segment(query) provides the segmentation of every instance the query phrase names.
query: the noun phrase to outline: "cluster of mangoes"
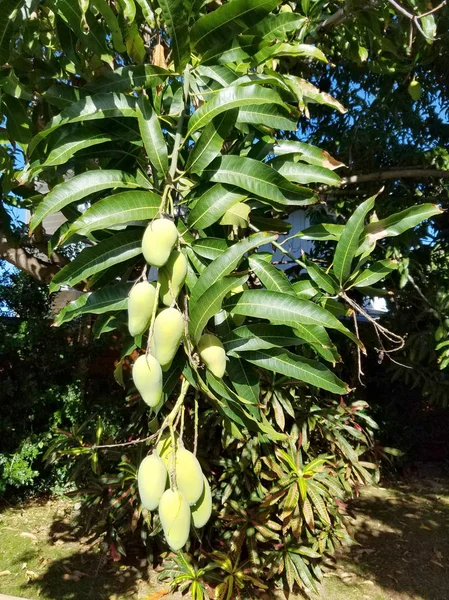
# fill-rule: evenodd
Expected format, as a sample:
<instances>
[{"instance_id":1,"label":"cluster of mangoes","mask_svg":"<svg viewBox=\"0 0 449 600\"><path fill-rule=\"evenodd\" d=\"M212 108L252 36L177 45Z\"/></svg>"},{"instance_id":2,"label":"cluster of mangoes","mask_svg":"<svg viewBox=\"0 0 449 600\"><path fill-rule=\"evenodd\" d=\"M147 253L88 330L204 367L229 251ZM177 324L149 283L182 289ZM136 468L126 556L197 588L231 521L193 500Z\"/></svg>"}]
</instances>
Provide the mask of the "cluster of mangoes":
<instances>
[{"instance_id":1,"label":"cluster of mangoes","mask_svg":"<svg viewBox=\"0 0 449 600\"><path fill-rule=\"evenodd\" d=\"M144 401L153 408L160 403L162 396L163 372L169 369L183 337L185 324L183 314L174 306L186 280L187 272L187 262L183 253L175 247L178 241L178 231L173 221L168 218L160 218L152 221L145 231L142 242L142 251L148 265L158 268L159 297L155 283L144 280L134 285L129 294L128 307L128 326L130 334L135 337L142 334L149 329L154 312L161 302L162 307L155 318L151 335L150 352L139 357L133 365L133 381ZM223 377L226 365L226 355L221 341L214 335L204 334L198 342L198 352L206 367L217 377Z\"/></svg>"},{"instance_id":2,"label":"cluster of mangoes","mask_svg":"<svg viewBox=\"0 0 449 600\"><path fill-rule=\"evenodd\" d=\"M160 520L167 543L174 551L182 548L188 540L191 522L197 528L203 527L210 518L212 509L212 498L210 486L202 471L200 464L196 457L177 441L174 449L172 445L170 435L165 435L156 447L156 452L146 457L140 464L138 475L138 488L142 505L150 511L158 509ZM175 483L170 481L169 471L173 469Z\"/></svg>"}]
</instances>

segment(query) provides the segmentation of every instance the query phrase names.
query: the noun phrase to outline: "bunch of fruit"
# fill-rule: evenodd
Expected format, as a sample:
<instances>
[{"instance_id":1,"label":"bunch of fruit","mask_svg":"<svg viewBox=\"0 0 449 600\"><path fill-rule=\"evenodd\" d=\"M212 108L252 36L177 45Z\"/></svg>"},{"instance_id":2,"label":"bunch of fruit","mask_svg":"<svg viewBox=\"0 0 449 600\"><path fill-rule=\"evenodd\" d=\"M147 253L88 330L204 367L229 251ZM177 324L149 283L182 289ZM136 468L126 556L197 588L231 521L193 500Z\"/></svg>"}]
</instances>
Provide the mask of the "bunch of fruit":
<instances>
[{"instance_id":1,"label":"bunch of fruit","mask_svg":"<svg viewBox=\"0 0 449 600\"><path fill-rule=\"evenodd\" d=\"M128 307L128 326L130 334L135 337L149 331L149 340L146 353L138 357L134 364L132 374L134 384L147 405L154 408L161 403L163 391L163 373L169 369L185 333L185 317L175 304L184 285L187 274L187 262L185 256L176 246L178 242L178 232L175 224L170 218L162 217L151 222L145 231L142 242L142 252L148 265L158 268L158 284L145 280L134 285L129 294ZM159 516L167 543L174 550L181 549L188 539L191 519L196 528L204 526L210 517L212 505L211 489L196 457L179 442L173 448L169 437L165 436L158 445L155 453L147 456L139 466L138 481L139 493L142 505L149 510L159 509ZM226 355L222 343L216 336L206 333L199 340L197 350L206 367L217 377L223 377L226 366Z\"/></svg>"},{"instance_id":2,"label":"bunch of fruit","mask_svg":"<svg viewBox=\"0 0 449 600\"><path fill-rule=\"evenodd\" d=\"M164 533L166 541L173 550L178 550L184 546L188 539L191 521L196 528L202 528L210 518L212 509L212 498L210 486L195 455L182 446L182 442L176 439L173 449L170 436L165 434L157 446L156 452L146 457L140 465L138 475L138 488L142 505L149 510L154 510L158 508L160 520Z\"/></svg>"}]
</instances>

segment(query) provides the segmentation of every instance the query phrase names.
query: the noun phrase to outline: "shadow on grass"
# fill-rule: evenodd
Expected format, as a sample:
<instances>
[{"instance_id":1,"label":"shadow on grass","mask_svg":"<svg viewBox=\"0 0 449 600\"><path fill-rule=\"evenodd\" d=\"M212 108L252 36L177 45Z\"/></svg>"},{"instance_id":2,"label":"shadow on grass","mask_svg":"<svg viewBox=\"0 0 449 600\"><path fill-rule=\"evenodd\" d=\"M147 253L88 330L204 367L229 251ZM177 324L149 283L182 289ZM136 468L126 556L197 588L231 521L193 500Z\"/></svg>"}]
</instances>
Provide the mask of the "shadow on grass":
<instances>
[{"instance_id":1,"label":"shadow on grass","mask_svg":"<svg viewBox=\"0 0 449 600\"><path fill-rule=\"evenodd\" d=\"M353 535L358 543L340 557L338 566L375 583L384 590L388 599L417 598L425 600L449 600L449 482L441 483L424 479L419 482L396 484L383 488L368 488L351 506L354 518L351 527ZM367 598L372 596L360 595Z\"/></svg>"}]
</instances>

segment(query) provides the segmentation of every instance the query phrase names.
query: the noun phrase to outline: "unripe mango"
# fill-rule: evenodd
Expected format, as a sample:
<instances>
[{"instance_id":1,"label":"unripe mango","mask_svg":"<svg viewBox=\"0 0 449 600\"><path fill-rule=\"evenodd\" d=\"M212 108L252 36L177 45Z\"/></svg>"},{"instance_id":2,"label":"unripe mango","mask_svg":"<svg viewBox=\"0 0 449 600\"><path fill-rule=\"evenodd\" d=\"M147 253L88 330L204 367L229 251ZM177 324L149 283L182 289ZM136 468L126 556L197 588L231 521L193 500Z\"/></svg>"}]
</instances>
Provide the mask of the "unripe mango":
<instances>
[{"instance_id":1,"label":"unripe mango","mask_svg":"<svg viewBox=\"0 0 449 600\"><path fill-rule=\"evenodd\" d=\"M155 357L148 354L138 357L133 366L132 377L135 385L142 398L147 405L154 408L160 401L162 397L162 392L163 378L161 366Z\"/></svg>"},{"instance_id":2,"label":"unripe mango","mask_svg":"<svg viewBox=\"0 0 449 600\"><path fill-rule=\"evenodd\" d=\"M128 301L128 328L131 336L137 336L145 332L148 328L150 324L153 309L156 298L156 291L155 286L147 281L143 281L136 284L130 291Z\"/></svg>"},{"instance_id":3,"label":"unripe mango","mask_svg":"<svg viewBox=\"0 0 449 600\"><path fill-rule=\"evenodd\" d=\"M167 489L163 494L160 500L159 507L159 515L165 538L172 550L176 551L182 548L188 540L190 528L190 508L187 501L182 493L177 490Z\"/></svg>"},{"instance_id":4,"label":"unripe mango","mask_svg":"<svg viewBox=\"0 0 449 600\"><path fill-rule=\"evenodd\" d=\"M167 306L171 306L172 302L176 300L185 282L187 274L187 261L184 255L176 249L171 254L167 262L159 271L158 276L158 280L160 284L160 298L163 304Z\"/></svg>"},{"instance_id":5,"label":"unripe mango","mask_svg":"<svg viewBox=\"0 0 449 600\"><path fill-rule=\"evenodd\" d=\"M203 479L204 485L202 494L198 501L191 507L192 520L196 528L200 528L204 526L208 521L211 515L212 511L212 496L210 486L207 479L203 474Z\"/></svg>"},{"instance_id":6,"label":"unripe mango","mask_svg":"<svg viewBox=\"0 0 449 600\"><path fill-rule=\"evenodd\" d=\"M422 89L420 83L415 79L413 79L409 85L408 88L408 92L411 97L414 101L416 101L420 99L422 93Z\"/></svg>"},{"instance_id":7,"label":"unripe mango","mask_svg":"<svg viewBox=\"0 0 449 600\"><path fill-rule=\"evenodd\" d=\"M164 461L155 453L145 457L141 463L138 472L138 487L141 504L150 511L156 509L159 505L160 500L167 486L168 473Z\"/></svg>"},{"instance_id":8,"label":"unripe mango","mask_svg":"<svg viewBox=\"0 0 449 600\"><path fill-rule=\"evenodd\" d=\"M178 239L178 232L174 222L166 218L160 218L152 221L148 226L145 231L142 242L142 252L147 263L155 267L161 267L167 262L174 247Z\"/></svg>"},{"instance_id":9,"label":"unripe mango","mask_svg":"<svg viewBox=\"0 0 449 600\"><path fill-rule=\"evenodd\" d=\"M222 378L225 372L226 364L226 354L222 343L217 337L211 334L203 334L198 343L198 351L202 360L215 377Z\"/></svg>"},{"instance_id":10,"label":"unripe mango","mask_svg":"<svg viewBox=\"0 0 449 600\"><path fill-rule=\"evenodd\" d=\"M184 333L184 319L180 311L174 308L166 308L159 313L155 319L151 348L152 353L156 358L160 364L163 371L168 370L177 351Z\"/></svg>"},{"instance_id":11,"label":"unripe mango","mask_svg":"<svg viewBox=\"0 0 449 600\"><path fill-rule=\"evenodd\" d=\"M184 448L179 448L176 453L176 480L177 486L184 496L189 504L195 504L201 496L204 488L203 475L200 464L198 460L193 453Z\"/></svg>"}]
</instances>

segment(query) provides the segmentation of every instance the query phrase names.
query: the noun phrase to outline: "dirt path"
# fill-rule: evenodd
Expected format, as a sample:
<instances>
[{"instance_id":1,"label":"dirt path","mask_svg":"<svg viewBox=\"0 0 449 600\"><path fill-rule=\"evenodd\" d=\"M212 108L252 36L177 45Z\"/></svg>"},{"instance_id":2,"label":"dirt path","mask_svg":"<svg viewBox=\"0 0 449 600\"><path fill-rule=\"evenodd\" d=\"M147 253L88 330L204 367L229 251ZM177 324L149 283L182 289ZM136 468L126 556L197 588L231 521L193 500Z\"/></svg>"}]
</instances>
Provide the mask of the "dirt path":
<instances>
[{"instance_id":1,"label":"dirt path","mask_svg":"<svg viewBox=\"0 0 449 600\"><path fill-rule=\"evenodd\" d=\"M421 485L415 483L365 489L352 507L351 529L358 543L343 551L336 562L328 561L324 583L321 587L321 600L449 600L449 482L426 481ZM0 593L35 600L139 600L178 600L182 596L169 594L166 586L160 584L154 572L149 573L145 561L126 566L106 562L100 550L86 540L73 537L70 527L71 506L66 501L52 501L41 503L33 503L23 508L4 510L0 515Z\"/></svg>"}]
</instances>

